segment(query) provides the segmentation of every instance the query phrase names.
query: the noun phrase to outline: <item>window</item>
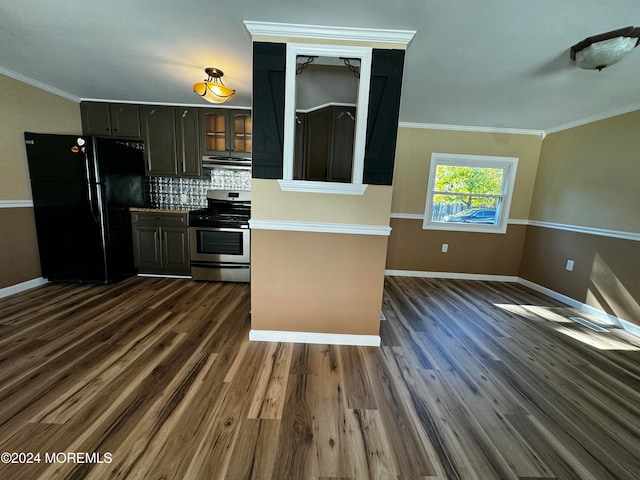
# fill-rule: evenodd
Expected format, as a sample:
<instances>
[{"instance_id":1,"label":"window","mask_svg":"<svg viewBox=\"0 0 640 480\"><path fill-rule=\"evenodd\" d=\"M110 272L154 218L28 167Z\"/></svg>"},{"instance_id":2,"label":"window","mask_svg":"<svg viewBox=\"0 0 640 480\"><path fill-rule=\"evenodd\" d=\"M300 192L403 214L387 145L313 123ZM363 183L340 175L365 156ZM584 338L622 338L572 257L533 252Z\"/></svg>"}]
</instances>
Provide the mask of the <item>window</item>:
<instances>
[{"instance_id":1,"label":"window","mask_svg":"<svg viewBox=\"0 0 640 480\"><path fill-rule=\"evenodd\" d=\"M372 51L372 47L287 43L285 95L284 143L283 178L280 182L281 189L291 191L308 191L351 194L363 194L366 187L363 183L363 175ZM348 168L335 168L336 172L334 181L327 181L332 179L331 169L334 156L319 167L312 162L296 161L296 136L300 137L301 117L306 111L318 111L317 104L323 106L344 105L343 93L332 88L339 79L336 67L328 68L333 63L340 66L339 70L346 72L349 76L354 77L344 59L349 63L358 65L358 74L353 83L353 96L346 102L354 105L354 113L344 114L344 118L352 119L348 152L348 159L342 163L348 164ZM311 99L305 88L305 82L310 82L310 77L321 77L321 83L328 92L329 96L319 96L321 89L317 86L312 89L315 97ZM308 172L320 168L322 174L299 174L297 164L307 163ZM324 65L325 69L305 68L306 62ZM332 71L333 78L329 82L321 76L327 74L327 70ZM335 144L334 138L325 141L327 148ZM295 74L306 70L305 75ZM339 118L341 111L334 115ZM330 171L325 175L325 169Z\"/></svg>"},{"instance_id":2,"label":"window","mask_svg":"<svg viewBox=\"0 0 640 480\"><path fill-rule=\"evenodd\" d=\"M433 153L431 157L431 161L423 225L423 229L455 230L497 233L505 233L507 224L518 159L511 157L502 157Z\"/></svg>"}]
</instances>

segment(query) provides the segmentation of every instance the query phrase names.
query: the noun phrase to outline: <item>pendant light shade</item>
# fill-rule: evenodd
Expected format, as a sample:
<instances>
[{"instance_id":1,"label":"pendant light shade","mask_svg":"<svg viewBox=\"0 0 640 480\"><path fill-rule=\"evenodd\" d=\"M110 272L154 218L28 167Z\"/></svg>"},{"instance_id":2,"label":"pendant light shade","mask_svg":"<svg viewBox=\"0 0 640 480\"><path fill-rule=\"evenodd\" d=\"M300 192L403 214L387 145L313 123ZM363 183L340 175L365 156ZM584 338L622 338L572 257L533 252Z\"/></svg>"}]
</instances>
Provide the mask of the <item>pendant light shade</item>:
<instances>
[{"instance_id":1,"label":"pendant light shade","mask_svg":"<svg viewBox=\"0 0 640 480\"><path fill-rule=\"evenodd\" d=\"M609 32L588 38L571 47L570 56L580 68L591 70L601 70L620 61L626 56L632 52L639 42L640 32L640 28L634 27L628 27L621 29Z\"/></svg>"},{"instance_id":2,"label":"pendant light shade","mask_svg":"<svg viewBox=\"0 0 640 480\"><path fill-rule=\"evenodd\" d=\"M195 93L211 103L224 103L232 99L235 95L235 90L227 87L222 83L221 78L224 74L220 69L210 67L205 69L205 73L209 76L202 82L198 82L193 85L193 89Z\"/></svg>"}]
</instances>

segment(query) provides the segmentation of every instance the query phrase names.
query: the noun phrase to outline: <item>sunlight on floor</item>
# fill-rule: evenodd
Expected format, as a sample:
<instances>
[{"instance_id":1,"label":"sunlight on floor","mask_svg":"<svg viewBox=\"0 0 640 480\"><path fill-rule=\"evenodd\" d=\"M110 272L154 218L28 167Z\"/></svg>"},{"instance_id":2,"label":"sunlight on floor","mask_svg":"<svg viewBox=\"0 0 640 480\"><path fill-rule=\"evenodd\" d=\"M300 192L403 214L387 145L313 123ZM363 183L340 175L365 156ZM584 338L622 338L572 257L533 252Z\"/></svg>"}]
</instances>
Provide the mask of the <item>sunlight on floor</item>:
<instances>
[{"instance_id":1,"label":"sunlight on floor","mask_svg":"<svg viewBox=\"0 0 640 480\"><path fill-rule=\"evenodd\" d=\"M549 307L530 305L506 304L493 304L497 307L507 311L532 320L545 320L560 323L574 323L566 317L556 312L559 308L555 307Z\"/></svg>"},{"instance_id":2,"label":"sunlight on floor","mask_svg":"<svg viewBox=\"0 0 640 480\"><path fill-rule=\"evenodd\" d=\"M553 328L558 332L580 341L585 344L601 350L611 350L638 351L640 348L628 343L614 339L608 336L589 331L582 330L570 329L560 326Z\"/></svg>"},{"instance_id":3,"label":"sunlight on floor","mask_svg":"<svg viewBox=\"0 0 640 480\"><path fill-rule=\"evenodd\" d=\"M639 351L640 348L624 341L613 338L613 334L594 332L570 319L568 312L568 307L549 307L530 305L506 304L493 304L497 307L526 319L535 321L542 320L551 322L555 331L568 336L594 348L601 350ZM606 324L600 320L593 323L603 327L612 326L612 324ZM586 317L582 313L580 317ZM570 324L573 328L567 328Z\"/></svg>"}]
</instances>

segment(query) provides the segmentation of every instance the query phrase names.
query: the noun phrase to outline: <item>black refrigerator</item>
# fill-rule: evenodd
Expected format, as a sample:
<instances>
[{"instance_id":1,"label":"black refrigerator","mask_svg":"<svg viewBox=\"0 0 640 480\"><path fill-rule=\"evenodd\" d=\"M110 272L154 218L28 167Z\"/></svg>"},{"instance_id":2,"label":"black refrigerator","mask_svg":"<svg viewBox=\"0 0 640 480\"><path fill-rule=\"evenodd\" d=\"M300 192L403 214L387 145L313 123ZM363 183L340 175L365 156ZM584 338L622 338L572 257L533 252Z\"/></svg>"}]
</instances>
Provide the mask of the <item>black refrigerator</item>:
<instances>
[{"instance_id":1,"label":"black refrigerator","mask_svg":"<svg viewBox=\"0 0 640 480\"><path fill-rule=\"evenodd\" d=\"M96 137L29 133L24 132L30 175L42 276L53 282L112 283L135 274L129 207L145 206L143 150L123 141Z\"/></svg>"}]
</instances>

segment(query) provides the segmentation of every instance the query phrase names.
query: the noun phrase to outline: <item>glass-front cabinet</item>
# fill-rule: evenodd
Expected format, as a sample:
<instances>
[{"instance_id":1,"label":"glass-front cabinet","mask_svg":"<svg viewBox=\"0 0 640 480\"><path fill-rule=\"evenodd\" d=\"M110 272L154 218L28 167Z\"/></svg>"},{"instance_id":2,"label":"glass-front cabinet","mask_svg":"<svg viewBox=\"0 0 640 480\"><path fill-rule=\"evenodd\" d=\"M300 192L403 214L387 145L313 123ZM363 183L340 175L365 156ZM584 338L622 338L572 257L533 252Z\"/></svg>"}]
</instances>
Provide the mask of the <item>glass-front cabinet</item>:
<instances>
[{"instance_id":1,"label":"glass-front cabinet","mask_svg":"<svg viewBox=\"0 0 640 480\"><path fill-rule=\"evenodd\" d=\"M251 157L252 149L252 123L251 112L247 110L215 109L200 109L202 154L213 156L240 156L246 158Z\"/></svg>"},{"instance_id":2,"label":"glass-front cabinet","mask_svg":"<svg viewBox=\"0 0 640 480\"><path fill-rule=\"evenodd\" d=\"M232 133L233 143L233 151L237 153L241 154L245 157L250 157L252 152L252 120L251 113L247 111L230 111L231 123L233 127Z\"/></svg>"}]
</instances>

